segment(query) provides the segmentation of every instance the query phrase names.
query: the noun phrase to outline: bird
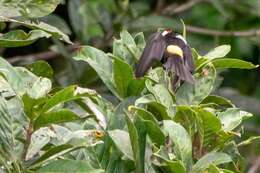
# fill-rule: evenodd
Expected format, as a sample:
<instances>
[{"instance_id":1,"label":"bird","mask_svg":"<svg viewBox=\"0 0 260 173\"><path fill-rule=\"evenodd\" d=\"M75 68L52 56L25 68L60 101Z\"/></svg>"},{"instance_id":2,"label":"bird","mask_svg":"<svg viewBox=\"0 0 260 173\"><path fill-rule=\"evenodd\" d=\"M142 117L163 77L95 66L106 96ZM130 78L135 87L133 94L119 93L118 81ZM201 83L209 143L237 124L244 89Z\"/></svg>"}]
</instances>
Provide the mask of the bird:
<instances>
[{"instance_id":1,"label":"bird","mask_svg":"<svg viewBox=\"0 0 260 173\"><path fill-rule=\"evenodd\" d=\"M154 62L159 61L162 63L164 69L168 72L174 73L174 79L172 80L173 84L172 83L174 92L180 85L184 81L192 84L196 83L192 74L194 71L194 63L190 47L184 37L171 29L164 29L166 30L156 32L151 34L143 51L139 61L136 67L135 74L136 78L143 77L149 68L153 66Z\"/></svg>"}]
</instances>

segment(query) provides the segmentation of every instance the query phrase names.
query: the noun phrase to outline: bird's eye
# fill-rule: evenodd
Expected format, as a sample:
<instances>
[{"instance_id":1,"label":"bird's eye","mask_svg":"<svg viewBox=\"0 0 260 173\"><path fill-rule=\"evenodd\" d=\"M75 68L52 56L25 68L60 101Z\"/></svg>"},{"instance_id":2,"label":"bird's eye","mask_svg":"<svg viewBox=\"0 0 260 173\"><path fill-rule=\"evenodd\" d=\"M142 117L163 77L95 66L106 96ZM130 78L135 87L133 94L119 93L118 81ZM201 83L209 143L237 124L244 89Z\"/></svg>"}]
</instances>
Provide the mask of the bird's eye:
<instances>
[{"instance_id":1,"label":"bird's eye","mask_svg":"<svg viewBox=\"0 0 260 173\"><path fill-rule=\"evenodd\" d=\"M169 54L173 54L174 56L174 54L179 56L183 58L183 52L181 48L179 46L175 45L169 45L169 47L168 45L166 49Z\"/></svg>"}]
</instances>

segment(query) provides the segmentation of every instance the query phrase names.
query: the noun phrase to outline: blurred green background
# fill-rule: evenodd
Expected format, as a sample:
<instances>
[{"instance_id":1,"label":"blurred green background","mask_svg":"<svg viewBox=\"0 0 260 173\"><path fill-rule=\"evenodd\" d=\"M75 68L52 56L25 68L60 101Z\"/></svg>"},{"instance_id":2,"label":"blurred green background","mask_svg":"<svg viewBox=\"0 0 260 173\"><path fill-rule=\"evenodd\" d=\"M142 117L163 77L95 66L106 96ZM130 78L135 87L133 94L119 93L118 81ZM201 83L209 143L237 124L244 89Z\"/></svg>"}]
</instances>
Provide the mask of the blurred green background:
<instances>
[{"instance_id":1,"label":"blurred green background","mask_svg":"<svg viewBox=\"0 0 260 173\"><path fill-rule=\"evenodd\" d=\"M82 45L91 45L109 52L112 48L112 41L119 37L119 33L122 29L126 29L131 33L144 32L146 36L160 28L173 28L174 31L182 32L182 24L180 18L185 22L186 26L188 43L199 51L202 55L207 52L212 48L222 44L230 44L232 48L231 52L227 57L242 59L249 61L255 64L260 64L260 0L190 0L186 1L182 0L128 0L62 0L62 5L59 5L54 14L39 19L57 27L65 33L70 35L71 40L76 44L72 45L66 45L57 40L42 39L29 46L20 48L0 48L0 54L8 59L13 65L25 65L40 59L47 60L55 70L54 83L58 86L64 86L75 83L85 87L96 89L100 93L113 100L105 87L97 76L93 69L83 63L73 61L71 57L75 54L76 50ZM255 114L255 118L248 121L245 127L249 134L260 134L260 68L251 71L243 70L228 70L222 71L219 75L219 86L215 92L232 100L235 105ZM248 156L247 162L253 163L260 154L260 145L256 143L244 149ZM10 25L4 30L8 30L18 26Z\"/></svg>"}]
</instances>

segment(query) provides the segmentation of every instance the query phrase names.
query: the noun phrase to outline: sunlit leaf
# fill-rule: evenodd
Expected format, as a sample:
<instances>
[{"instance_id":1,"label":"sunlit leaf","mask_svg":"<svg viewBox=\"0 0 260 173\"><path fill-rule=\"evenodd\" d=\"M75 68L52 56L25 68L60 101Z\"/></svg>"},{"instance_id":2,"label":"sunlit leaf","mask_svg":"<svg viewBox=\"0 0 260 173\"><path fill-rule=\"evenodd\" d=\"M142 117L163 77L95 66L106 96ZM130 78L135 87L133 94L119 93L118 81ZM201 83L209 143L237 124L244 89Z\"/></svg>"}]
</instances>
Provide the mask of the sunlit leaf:
<instances>
[{"instance_id":1,"label":"sunlit leaf","mask_svg":"<svg viewBox=\"0 0 260 173\"><path fill-rule=\"evenodd\" d=\"M196 163L193 167L192 172L195 173L203 173L203 171L207 169L211 164L217 165L225 163L231 162L232 160L230 156L224 153L218 152L211 152L205 155L198 161Z\"/></svg>"},{"instance_id":2,"label":"sunlit leaf","mask_svg":"<svg viewBox=\"0 0 260 173\"><path fill-rule=\"evenodd\" d=\"M203 56L205 57L212 60L213 59L217 58L221 58L225 56L230 52L231 48L231 46L229 45L222 45L220 46L219 46L213 49L205 55Z\"/></svg>"},{"instance_id":3,"label":"sunlit leaf","mask_svg":"<svg viewBox=\"0 0 260 173\"><path fill-rule=\"evenodd\" d=\"M134 155L132 149L130 137L128 132L121 130L112 130L108 132L109 135L117 147L123 154L129 158L129 159L134 160Z\"/></svg>"},{"instance_id":4,"label":"sunlit leaf","mask_svg":"<svg viewBox=\"0 0 260 173\"><path fill-rule=\"evenodd\" d=\"M242 123L243 119L245 119L253 116L252 114L241 110L237 108L230 108L225 111L218 114L218 118L219 118L222 124L222 127L224 131L229 131L233 130Z\"/></svg>"},{"instance_id":5,"label":"sunlit leaf","mask_svg":"<svg viewBox=\"0 0 260 173\"><path fill-rule=\"evenodd\" d=\"M183 161L187 170L190 170L192 165L192 145L191 138L187 132L184 128L184 127L179 124L174 122L175 121L168 120L164 120L166 121L163 121L164 130L169 136L169 137L175 145L174 149L175 151L175 153L178 159Z\"/></svg>"}]
</instances>

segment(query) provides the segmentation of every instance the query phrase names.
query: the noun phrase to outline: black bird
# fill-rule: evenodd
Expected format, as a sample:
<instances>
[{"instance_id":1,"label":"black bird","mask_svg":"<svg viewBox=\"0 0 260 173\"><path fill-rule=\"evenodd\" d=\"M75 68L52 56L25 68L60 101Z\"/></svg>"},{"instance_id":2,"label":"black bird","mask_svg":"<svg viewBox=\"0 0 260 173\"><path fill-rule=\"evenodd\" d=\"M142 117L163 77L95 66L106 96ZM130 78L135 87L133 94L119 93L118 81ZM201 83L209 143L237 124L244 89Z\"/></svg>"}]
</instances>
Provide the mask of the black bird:
<instances>
[{"instance_id":1,"label":"black bird","mask_svg":"<svg viewBox=\"0 0 260 173\"><path fill-rule=\"evenodd\" d=\"M194 84L194 79L192 75L194 68L194 64L191 52L191 49L187 43L187 42L180 34L176 33L169 29L163 31L154 33L150 36L141 57L136 69L135 74L136 77L143 77L146 72L153 64L156 61L162 61L163 66L166 70L175 74L173 82L173 89L175 90L179 86L181 81L185 81Z\"/></svg>"}]
</instances>

